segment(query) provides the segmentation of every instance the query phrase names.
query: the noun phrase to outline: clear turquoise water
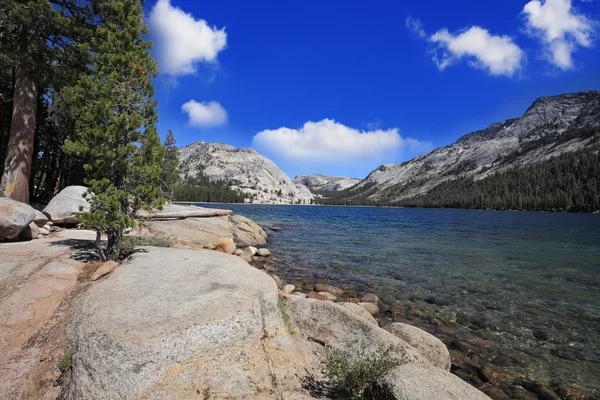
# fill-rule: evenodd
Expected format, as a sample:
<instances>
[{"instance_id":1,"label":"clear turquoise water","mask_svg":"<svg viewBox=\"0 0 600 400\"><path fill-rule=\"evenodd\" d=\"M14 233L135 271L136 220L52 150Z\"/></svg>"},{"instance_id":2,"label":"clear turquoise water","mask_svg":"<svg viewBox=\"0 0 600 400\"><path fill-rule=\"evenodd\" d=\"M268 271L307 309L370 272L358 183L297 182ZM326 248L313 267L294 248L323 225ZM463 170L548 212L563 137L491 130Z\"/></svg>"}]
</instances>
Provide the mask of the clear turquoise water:
<instances>
[{"instance_id":1,"label":"clear turquoise water","mask_svg":"<svg viewBox=\"0 0 600 400\"><path fill-rule=\"evenodd\" d=\"M332 280L340 285L379 293L387 302L437 308L464 329L485 331L485 336L513 360L507 367L526 373L533 379L549 380L557 379L589 389L600 390L600 215L429 209L246 205L209 205L230 209L265 226L276 225L283 229L279 232L269 231L269 247L278 259L278 273L289 282L306 277L313 281ZM433 296L441 305L430 306L423 300ZM533 331L543 331L548 338L535 338ZM477 321L476 326L465 320Z\"/></svg>"}]
</instances>

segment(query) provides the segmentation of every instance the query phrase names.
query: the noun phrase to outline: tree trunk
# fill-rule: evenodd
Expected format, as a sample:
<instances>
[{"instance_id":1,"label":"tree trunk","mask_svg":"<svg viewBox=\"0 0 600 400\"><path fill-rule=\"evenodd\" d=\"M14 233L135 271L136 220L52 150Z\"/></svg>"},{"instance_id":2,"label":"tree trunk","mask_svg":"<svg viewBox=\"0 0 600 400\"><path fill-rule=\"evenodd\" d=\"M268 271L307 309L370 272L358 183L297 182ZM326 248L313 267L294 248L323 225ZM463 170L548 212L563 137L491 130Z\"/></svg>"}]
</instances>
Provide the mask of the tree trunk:
<instances>
[{"instance_id":1,"label":"tree trunk","mask_svg":"<svg viewBox=\"0 0 600 400\"><path fill-rule=\"evenodd\" d=\"M30 64L25 56L16 67L15 76L13 108L10 136L4 164L4 169L0 186L1 196L29 204L29 186L35 134L37 101L37 88L31 73Z\"/></svg>"},{"instance_id":2,"label":"tree trunk","mask_svg":"<svg viewBox=\"0 0 600 400\"><path fill-rule=\"evenodd\" d=\"M111 229L107 232L108 240L106 249L105 254L107 260L112 260L116 261L118 259L122 245L123 233L122 229Z\"/></svg>"}]
</instances>

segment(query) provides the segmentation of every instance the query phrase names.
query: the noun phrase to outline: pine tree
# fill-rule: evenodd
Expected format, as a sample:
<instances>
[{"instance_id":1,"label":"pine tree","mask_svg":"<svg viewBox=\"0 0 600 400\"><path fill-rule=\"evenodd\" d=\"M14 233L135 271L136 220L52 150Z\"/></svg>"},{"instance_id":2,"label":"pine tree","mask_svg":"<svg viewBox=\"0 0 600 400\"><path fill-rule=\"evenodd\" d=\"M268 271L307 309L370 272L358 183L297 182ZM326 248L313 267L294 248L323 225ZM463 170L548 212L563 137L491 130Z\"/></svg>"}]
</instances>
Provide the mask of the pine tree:
<instances>
[{"instance_id":1,"label":"pine tree","mask_svg":"<svg viewBox=\"0 0 600 400\"><path fill-rule=\"evenodd\" d=\"M169 201L173 199L174 192L176 187L180 182L179 159L179 153L174 136L170 129L163 144L165 151L164 157L162 162L161 179L160 187L162 196Z\"/></svg>"},{"instance_id":2,"label":"pine tree","mask_svg":"<svg viewBox=\"0 0 600 400\"><path fill-rule=\"evenodd\" d=\"M89 60L86 46L80 46L91 34L93 22L97 22L95 2L88 0L32 0L28 1L0 0L0 24L2 32L0 36L0 69L12 71L12 108L10 116L10 130L7 136L3 131L2 145L4 161L0 168L2 175L0 186L0 195L27 203L29 202L29 188L35 149L35 141L39 104L42 100L46 89L51 87L57 89L74 74L84 69Z\"/></svg>"},{"instance_id":3,"label":"pine tree","mask_svg":"<svg viewBox=\"0 0 600 400\"><path fill-rule=\"evenodd\" d=\"M102 259L116 260L119 256L124 228L134 226L133 216L139 207L148 206L161 207L163 203L159 193L160 165L163 150L155 128L156 119L156 103L152 98L154 90L151 79L157 75L157 67L150 55L150 44L141 37L148 32L144 24L142 7L139 0L113 0L102 4L101 12L106 21L104 26L98 29L92 43L94 56L90 75L82 75L77 85L66 93L77 116L76 125L76 137L65 142L65 151L86 156L87 162L84 167L87 175L86 182L89 186L87 197L91 207L90 211L81 214L82 221L86 227L96 230L97 237L96 244ZM107 232L108 242L105 251L101 246L100 235Z\"/></svg>"}]
</instances>

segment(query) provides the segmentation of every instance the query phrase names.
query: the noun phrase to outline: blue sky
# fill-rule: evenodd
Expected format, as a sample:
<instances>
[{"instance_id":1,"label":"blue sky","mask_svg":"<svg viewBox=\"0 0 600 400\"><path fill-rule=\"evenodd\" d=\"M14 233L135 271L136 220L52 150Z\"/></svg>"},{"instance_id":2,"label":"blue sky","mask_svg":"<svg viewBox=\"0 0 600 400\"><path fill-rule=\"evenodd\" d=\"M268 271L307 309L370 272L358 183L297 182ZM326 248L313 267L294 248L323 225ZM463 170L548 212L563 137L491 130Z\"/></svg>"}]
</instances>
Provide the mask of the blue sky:
<instances>
[{"instance_id":1,"label":"blue sky","mask_svg":"<svg viewBox=\"0 0 600 400\"><path fill-rule=\"evenodd\" d=\"M153 50L161 72L155 81L161 135L172 129L180 147L199 140L225 142L238 147L253 147L277 163L289 175L321 173L362 178L383 163L400 162L456 140L459 136L521 114L537 97L600 88L600 56L598 36L600 29L600 0L588 1L579 0L431 1L236 1L200 2L193 0L159 0L145 4Z\"/></svg>"}]
</instances>

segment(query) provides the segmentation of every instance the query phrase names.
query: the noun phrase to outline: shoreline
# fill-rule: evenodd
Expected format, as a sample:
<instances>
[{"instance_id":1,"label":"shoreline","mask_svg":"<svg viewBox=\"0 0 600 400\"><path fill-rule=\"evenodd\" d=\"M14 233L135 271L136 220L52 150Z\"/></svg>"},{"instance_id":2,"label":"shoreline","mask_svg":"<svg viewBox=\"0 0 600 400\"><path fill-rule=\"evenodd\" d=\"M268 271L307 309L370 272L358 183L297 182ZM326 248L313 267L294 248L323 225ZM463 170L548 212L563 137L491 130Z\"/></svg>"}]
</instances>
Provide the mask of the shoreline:
<instances>
[{"instance_id":1,"label":"shoreline","mask_svg":"<svg viewBox=\"0 0 600 400\"><path fill-rule=\"evenodd\" d=\"M595 215L600 214L600 211L587 212L556 210L551 211L545 210L528 210L506 209L490 209L468 208L429 207L386 206L366 205L356 205L302 204L280 203L226 203L174 201L171 203L178 205L193 205L197 204L208 205L231 205L264 206L288 206L311 207L333 207L356 208L394 209L405 209L428 210L444 210L482 212L503 212L526 213L537 213L560 214L584 214Z\"/></svg>"},{"instance_id":2,"label":"shoreline","mask_svg":"<svg viewBox=\"0 0 600 400\"><path fill-rule=\"evenodd\" d=\"M327 279L317 279L309 273L302 274L297 268L290 270L289 266L279 260L276 248L272 259L253 260L250 264L259 269L276 274L286 283L294 284L302 293L310 292L318 282L338 286L347 292L337 302L356 301L357 294L376 293L381 299L381 311L378 315L378 325L383 328L394 322L407 323L426 331L444 342L452 356L452 373L496 399L523 398L527 397L515 397L522 383L529 394L540 398L571 399L583 399L594 398L595 394L584 388L568 384L560 378L542 382L532 377L533 365L523 365L518 355L518 351L508 351L495 344L494 331L482 325L475 329L467 327L455 320L449 319L444 310L451 310L443 302L439 304L434 300L424 302L430 304L425 307L412 300L408 301L395 300L387 302L392 298L375 285L350 283L339 278ZM559 357L570 361L570 355L566 354ZM476 320L472 322L476 326L484 323ZM270 230L268 225L262 225L263 229ZM279 234L279 229L270 234Z\"/></svg>"}]
</instances>

